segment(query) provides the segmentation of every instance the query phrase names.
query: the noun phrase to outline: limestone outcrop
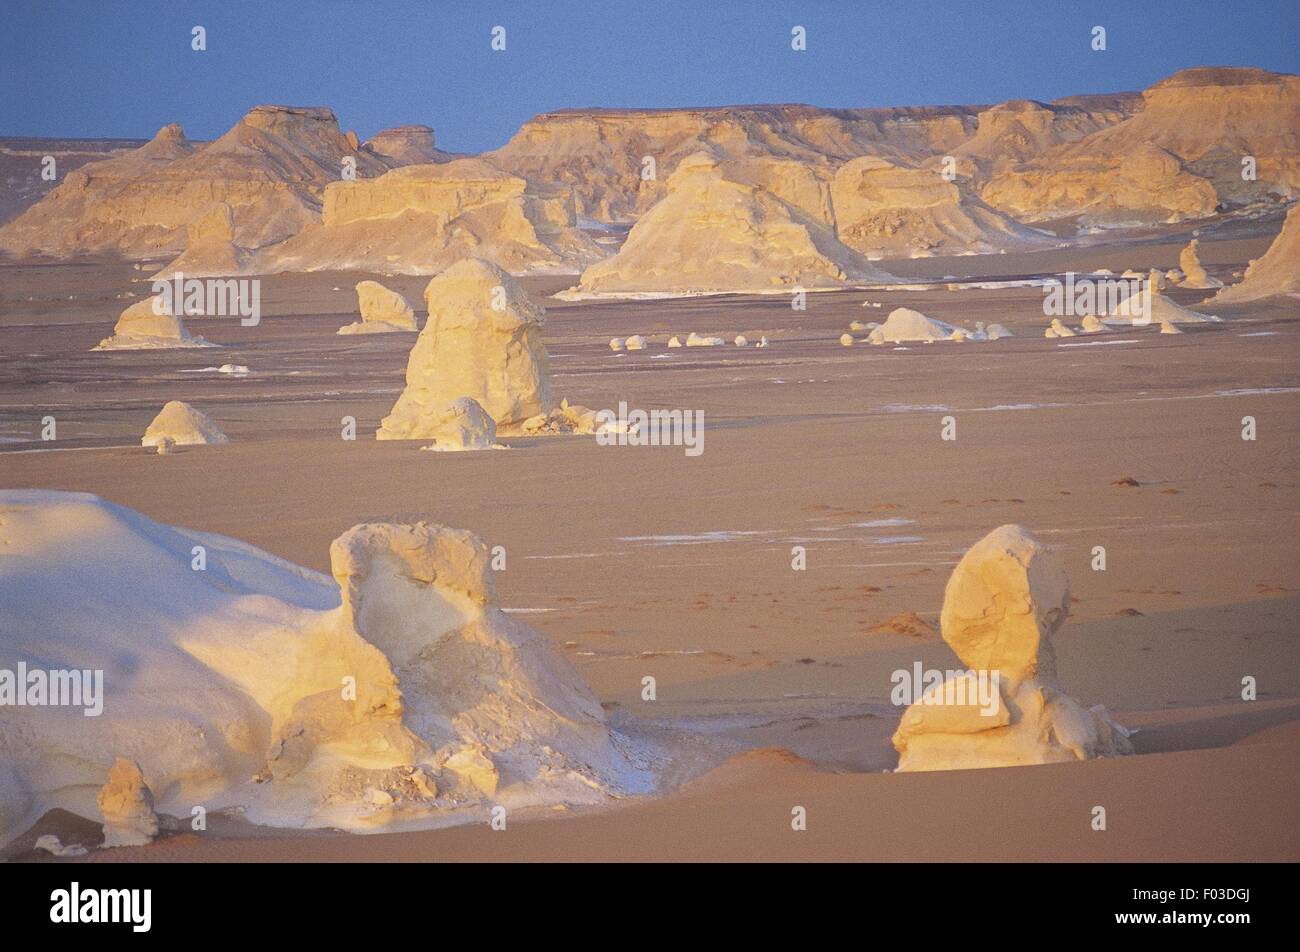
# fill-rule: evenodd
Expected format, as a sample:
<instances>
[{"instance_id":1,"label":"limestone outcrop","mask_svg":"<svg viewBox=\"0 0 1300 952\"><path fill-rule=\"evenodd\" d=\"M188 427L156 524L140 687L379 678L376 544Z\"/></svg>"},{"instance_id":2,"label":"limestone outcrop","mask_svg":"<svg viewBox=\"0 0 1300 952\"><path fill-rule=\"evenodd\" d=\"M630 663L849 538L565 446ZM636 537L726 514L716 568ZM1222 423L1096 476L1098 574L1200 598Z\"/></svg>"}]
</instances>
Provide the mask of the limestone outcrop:
<instances>
[{"instance_id":1,"label":"limestone outcrop","mask_svg":"<svg viewBox=\"0 0 1300 952\"><path fill-rule=\"evenodd\" d=\"M842 242L870 258L989 253L1006 248L1031 248L1047 245L1050 240L987 205L956 182L945 180L937 170L904 167L875 156L865 156L846 163L835 174L832 193L836 233Z\"/></svg>"},{"instance_id":2,"label":"limestone outcrop","mask_svg":"<svg viewBox=\"0 0 1300 952\"><path fill-rule=\"evenodd\" d=\"M572 299L588 296L653 293L669 295L734 291L776 291L835 286L854 281L888 281L893 279L837 239L831 230L765 189L727 179L717 159L702 151L682 161L667 183L667 195L634 224L617 256L587 267L578 286L559 296Z\"/></svg>"},{"instance_id":3,"label":"limestone outcrop","mask_svg":"<svg viewBox=\"0 0 1300 952\"><path fill-rule=\"evenodd\" d=\"M531 190L525 180L504 172L480 158L464 158L442 163L404 166L372 179L335 182L324 189L322 219L259 257L256 267L260 272L334 270L362 270L394 274L434 274L469 256L491 260L512 273L574 273L604 254L591 238L578 229L570 196L562 193Z\"/></svg>"},{"instance_id":4,"label":"limestone outcrop","mask_svg":"<svg viewBox=\"0 0 1300 952\"><path fill-rule=\"evenodd\" d=\"M1068 579L1058 560L1023 527L1004 524L969 548L954 570L945 589L941 621L942 636L966 667L931 684L905 711L892 741L900 756L898 771L945 770L1065 762L1132 752L1127 733L1099 705L1087 710L1063 692L1058 683L1051 639L1067 618L1070 597Z\"/></svg>"},{"instance_id":5,"label":"limestone outcrop","mask_svg":"<svg viewBox=\"0 0 1300 952\"><path fill-rule=\"evenodd\" d=\"M1217 303L1230 304L1253 301L1275 296L1300 294L1300 202L1290 208L1280 232L1263 256L1251 262L1240 282L1222 289L1212 300Z\"/></svg>"},{"instance_id":6,"label":"limestone outcrop","mask_svg":"<svg viewBox=\"0 0 1300 952\"><path fill-rule=\"evenodd\" d=\"M431 279L424 293L429 316L410 353L403 392L377 432L377 439L434 439L448 405L462 397L472 398L492 417L499 431L517 431L526 420L554 409L549 377L549 365L542 337L544 309L532 301L512 277L496 264L472 258L459 262Z\"/></svg>"},{"instance_id":7,"label":"limestone outcrop","mask_svg":"<svg viewBox=\"0 0 1300 952\"><path fill-rule=\"evenodd\" d=\"M359 308L362 320L339 328L337 333L343 335L395 332L413 332L418 330L414 311L403 296L375 281L365 280L356 284Z\"/></svg>"},{"instance_id":8,"label":"limestone outcrop","mask_svg":"<svg viewBox=\"0 0 1300 952\"><path fill-rule=\"evenodd\" d=\"M207 414L185 402L174 400L168 402L149 425L140 444L146 447L221 444L229 442L228 437Z\"/></svg>"},{"instance_id":9,"label":"limestone outcrop","mask_svg":"<svg viewBox=\"0 0 1300 952\"><path fill-rule=\"evenodd\" d=\"M161 296L154 296L137 302L123 311L114 328L114 335L101 341L93 350L138 350L209 347L214 346L202 338L190 333L180 316L173 313L167 300Z\"/></svg>"}]
</instances>

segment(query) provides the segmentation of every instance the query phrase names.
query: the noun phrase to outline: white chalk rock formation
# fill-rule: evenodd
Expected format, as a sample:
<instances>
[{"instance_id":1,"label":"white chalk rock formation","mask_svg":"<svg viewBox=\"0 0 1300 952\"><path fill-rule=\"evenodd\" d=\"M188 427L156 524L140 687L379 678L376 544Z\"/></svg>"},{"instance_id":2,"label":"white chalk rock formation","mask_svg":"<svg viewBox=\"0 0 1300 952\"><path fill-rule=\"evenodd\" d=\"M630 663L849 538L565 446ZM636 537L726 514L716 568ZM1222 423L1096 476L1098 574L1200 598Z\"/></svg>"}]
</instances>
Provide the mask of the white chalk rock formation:
<instances>
[{"instance_id":1,"label":"white chalk rock formation","mask_svg":"<svg viewBox=\"0 0 1300 952\"><path fill-rule=\"evenodd\" d=\"M987 535L964 554L946 585L941 620L942 635L968 671L952 673L908 707L892 740L900 755L899 771L942 770L1064 762L1132 752L1126 731L1112 721L1102 706L1086 710L1058 687L1051 638L1068 616L1069 585L1061 564L1026 529L1005 524ZM989 705L972 702L980 679L989 687Z\"/></svg>"},{"instance_id":2,"label":"white chalk rock formation","mask_svg":"<svg viewBox=\"0 0 1300 952\"><path fill-rule=\"evenodd\" d=\"M870 343L875 344L911 342L930 342L950 339L955 329L953 325L931 318L918 311L907 308L897 308L890 312L885 322L872 330L868 338Z\"/></svg>"},{"instance_id":3,"label":"white chalk rock formation","mask_svg":"<svg viewBox=\"0 0 1300 952\"><path fill-rule=\"evenodd\" d=\"M414 312L410 305L402 295L372 280L363 280L356 285L361 321L340 328L337 333L343 335L394 332L413 332L418 329Z\"/></svg>"},{"instance_id":4,"label":"white chalk rock formation","mask_svg":"<svg viewBox=\"0 0 1300 952\"><path fill-rule=\"evenodd\" d=\"M1217 323L1222 321L1218 316L1205 314L1183 307L1157 291L1145 292L1126 296L1112 311L1099 310L1098 316L1104 324L1119 326L1145 326L1153 324L1164 324Z\"/></svg>"},{"instance_id":5,"label":"white chalk rock formation","mask_svg":"<svg viewBox=\"0 0 1300 952\"><path fill-rule=\"evenodd\" d=\"M1160 333L1167 335L1174 335L1184 333L1177 325L1168 321L1162 321L1160 324Z\"/></svg>"},{"instance_id":6,"label":"white chalk rock formation","mask_svg":"<svg viewBox=\"0 0 1300 952\"><path fill-rule=\"evenodd\" d=\"M1076 336L1076 332L1064 324L1062 320L1058 318L1054 318L1051 322L1049 329L1053 332L1053 336L1060 338L1066 338Z\"/></svg>"},{"instance_id":7,"label":"white chalk rock formation","mask_svg":"<svg viewBox=\"0 0 1300 952\"><path fill-rule=\"evenodd\" d=\"M767 291L836 286L853 280L892 281L857 252L844 245L825 224L765 188L727 178L723 168L711 153L700 151L682 160L666 181L666 195L638 219L617 254L587 267L578 286L556 295L564 299L638 293L679 294L736 291Z\"/></svg>"},{"instance_id":8,"label":"white chalk rock formation","mask_svg":"<svg viewBox=\"0 0 1300 952\"><path fill-rule=\"evenodd\" d=\"M360 830L481 821L485 809L605 802L609 796L649 792L652 778L626 760L607 727L601 706L551 641L498 608L487 545L468 532L432 525L362 524L345 531L329 548L333 579L226 537L167 526L91 495L40 490L1 490L0 512L6 558L0 560L0 584L6 621L0 655L6 668L63 666L103 672L100 716L85 717L82 705L5 707L0 735L0 846L54 807L95 819L95 795L118 754L138 762L162 814L188 817L193 806L241 811L250 822L278 826ZM205 551L205 571L191 568L196 545ZM113 809L136 798L115 796L105 803Z\"/></svg>"},{"instance_id":9,"label":"white chalk rock formation","mask_svg":"<svg viewBox=\"0 0 1300 952\"><path fill-rule=\"evenodd\" d=\"M686 347L717 346L725 346L725 341L719 337L707 337L691 332L688 336L686 343Z\"/></svg>"},{"instance_id":10,"label":"white chalk rock formation","mask_svg":"<svg viewBox=\"0 0 1300 952\"><path fill-rule=\"evenodd\" d=\"M1180 286L1191 289L1214 289L1223 287L1223 282L1209 276L1199 259L1198 248L1198 239L1194 238L1180 251L1179 264L1184 276Z\"/></svg>"},{"instance_id":11,"label":"white chalk rock formation","mask_svg":"<svg viewBox=\"0 0 1300 952\"><path fill-rule=\"evenodd\" d=\"M1000 323L995 323L990 325L986 329L987 339L991 341L1015 336L1010 330Z\"/></svg>"},{"instance_id":12,"label":"white chalk rock formation","mask_svg":"<svg viewBox=\"0 0 1300 952\"><path fill-rule=\"evenodd\" d=\"M625 341L621 338L611 338L609 345L610 349L616 352L625 350Z\"/></svg>"},{"instance_id":13,"label":"white chalk rock formation","mask_svg":"<svg viewBox=\"0 0 1300 952\"><path fill-rule=\"evenodd\" d=\"M1081 329L1082 333L1089 334L1109 332L1111 330L1094 315L1090 314L1083 317L1081 324Z\"/></svg>"},{"instance_id":14,"label":"white chalk rock formation","mask_svg":"<svg viewBox=\"0 0 1300 952\"><path fill-rule=\"evenodd\" d=\"M109 771L107 780L97 793L96 804L104 820L103 831L105 848L148 845L159 832L159 820L154 811L153 795L145 782L139 765L134 761L118 757Z\"/></svg>"},{"instance_id":15,"label":"white chalk rock formation","mask_svg":"<svg viewBox=\"0 0 1300 952\"><path fill-rule=\"evenodd\" d=\"M168 402L149 425L141 441L143 447L158 447L160 453L167 453L173 446L188 445L223 444L229 442L228 438L216 423L205 413L185 402L173 400Z\"/></svg>"},{"instance_id":16,"label":"white chalk rock formation","mask_svg":"<svg viewBox=\"0 0 1300 952\"><path fill-rule=\"evenodd\" d=\"M511 276L495 264L472 258L459 262L431 279L424 293L429 316L409 355L405 388L377 433L377 439L422 439L436 436L435 430L446 405L460 397L471 397L494 419L499 432L519 431L527 419L554 409L549 380L549 365L542 337L544 310L532 301Z\"/></svg>"},{"instance_id":17,"label":"white chalk rock formation","mask_svg":"<svg viewBox=\"0 0 1300 952\"><path fill-rule=\"evenodd\" d=\"M839 342L842 346L849 347L853 345L854 339L851 334L845 333L839 338Z\"/></svg>"},{"instance_id":18,"label":"white chalk rock formation","mask_svg":"<svg viewBox=\"0 0 1300 952\"><path fill-rule=\"evenodd\" d=\"M645 337L641 335L634 335L627 338L625 342L625 346L627 350L643 350L647 345L647 341Z\"/></svg>"},{"instance_id":19,"label":"white chalk rock formation","mask_svg":"<svg viewBox=\"0 0 1300 952\"><path fill-rule=\"evenodd\" d=\"M496 425L490 415L472 398L463 397L449 403L440 414L431 419L429 426L429 436L434 442L421 449L444 452L482 450L500 448L496 442Z\"/></svg>"},{"instance_id":20,"label":"white chalk rock formation","mask_svg":"<svg viewBox=\"0 0 1300 952\"><path fill-rule=\"evenodd\" d=\"M839 168L833 180L832 196L837 235L842 242L869 257L926 257L934 255L988 253L1007 248L1029 248L1047 245L1049 239L989 206L956 182L947 180L935 170L904 167L874 154L853 159Z\"/></svg>"},{"instance_id":21,"label":"white chalk rock formation","mask_svg":"<svg viewBox=\"0 0 1300 952\"><path fill-rule=\"evenodd\" d=\"M1280 232L1263 256L1251 262L1241 281L1218 292L1213 301L1224 303L1242 303L1275 296L1300 294L1300 202L1291 207Z\"/></svg>"},{"instance_id":22,"label":"white chalk rock formation","mask_svg":"<svg viewBox=\"0 0 1300 952\"><path fill-rule=\"evenodd\" d=\"M748 346L748 339L742 335L737 335L733 342L736 347L742 348Z\"/></svg>"},{"instance_id":23,"label":"white chalk rock formation","mask_svg":"<svg viewBox=\"0 0 1300 952\"><path fill-rule=\"evenodd\" d=\"M114 328L114 335L101 341L93 350L120 350L194 348L215 346L200 337L190 334L180 316L173 314L165 298L155 296L137 302L122 312Z\"/></svg>"},{"instance_id":24,"label":"white chalk rock formation","mask_svg":"<svg viewBox=\"0 0 1300 952\"><path fill-rule=\"evenodd\" d=\"M670 348L679 348L683 346L680 338L675 335L669 338L667 346Z\"/></svg>"}]
</instances>

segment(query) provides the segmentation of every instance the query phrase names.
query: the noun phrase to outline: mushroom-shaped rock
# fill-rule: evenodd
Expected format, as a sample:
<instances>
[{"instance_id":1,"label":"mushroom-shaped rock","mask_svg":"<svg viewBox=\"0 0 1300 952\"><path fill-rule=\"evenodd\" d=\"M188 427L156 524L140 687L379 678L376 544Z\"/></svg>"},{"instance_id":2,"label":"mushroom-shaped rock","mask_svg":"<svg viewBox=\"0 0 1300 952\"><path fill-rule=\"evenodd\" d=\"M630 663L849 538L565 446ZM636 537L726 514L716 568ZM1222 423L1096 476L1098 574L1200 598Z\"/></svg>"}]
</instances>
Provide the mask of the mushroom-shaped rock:
<instances>
[{"instance_id":1,"label":"mushroom-shaped rock","mask_svg":"<svg viewBox=\"0 0 1300 952\"><path fill-rule=\"evenodd\" d=\"M141 441L144 447L159 447L159 452L166 453L174 446L187 445L222 444L230 441L220 428L207 414L184 402L174 400L168 402L149 425Z\"/></svg>"},{"instance_id":2,"label":"mushroom-shaped rock","mask_svg":"<svg viewBox=\"0 0 1300 952\"><path fill-rule=\"evenodd\" d=\"M104 848L147 845L158 834L159 822L154 810L153 795L145 783L140 766L134 761L118 757L110 770L107 781L97 794L96 803L104 819Z\"/></svg>"},{"instance_id":3,"label":"mushroom-shaped rock","mask_svg":"<svg viewBox=\"0 0 1300 952\"><path fill-rule=\"evenodd\" d=\"M392 332L412 332L418 330L413 309L402 295L374 281L364 280L355 285L362 321L339 328L338 335Z\"/></svg>"},{"instance_id":4,"label":"mushroom-shaped rock","mask_svg":"<svg viewBox=\"0 0 1300 952\"><path fill-rule=\"evenodd\" d=\"M1059 561L1023 527L1005 524L984 537L963 555L947 584L941 616L942 636L969 670L948 672L943 681L930 685L905 712L892 741L900 754L899 771L951 769L1049 763L1132 752L1127 731L1112 721L1103 707L1085 709L1058 687L1051 639L1068 614L1069 582Z\"/></svg>"}]
</instances>

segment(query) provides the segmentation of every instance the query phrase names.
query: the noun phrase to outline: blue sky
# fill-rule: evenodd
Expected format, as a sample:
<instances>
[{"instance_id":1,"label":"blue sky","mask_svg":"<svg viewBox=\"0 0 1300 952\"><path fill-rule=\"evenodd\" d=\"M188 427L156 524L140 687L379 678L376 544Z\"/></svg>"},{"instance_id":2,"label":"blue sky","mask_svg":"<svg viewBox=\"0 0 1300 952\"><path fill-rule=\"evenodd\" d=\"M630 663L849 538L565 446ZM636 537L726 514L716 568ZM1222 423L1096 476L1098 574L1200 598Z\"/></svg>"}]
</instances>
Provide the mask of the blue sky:
<instances>
[{"instance_id":1,"label":"blue sky","mask_svg":"<svg viewBox=\"0 0 1300 952\"><path fill-rule=\"evenodd\" d=\"M467 2L368 0L0 0L0 135L148 137L166 122L179 121L192 138L213 138L226 130L253 104L331 105L344 125L365 137L385 127L418 122L434 126L440 146L460 152L499 147L528 117L547 110L588 106L651 107L797 101L836 107L998 102L1010 98L1050 99L1077 93L1137 90L1179 69L1195 65L1244 65L1300 72L1300 0L1081 2L1077 0L938 0L761 2L757 0L642 0ZM807 29L808 51L791 51L790 29L797 24ZM191 27L207 28L207 51L190 50ZM1107 51L1089 48L1094 25L1107 27ZM491 29L506 27L506 52L491 51Z\"/></svg>"}]
</instances>

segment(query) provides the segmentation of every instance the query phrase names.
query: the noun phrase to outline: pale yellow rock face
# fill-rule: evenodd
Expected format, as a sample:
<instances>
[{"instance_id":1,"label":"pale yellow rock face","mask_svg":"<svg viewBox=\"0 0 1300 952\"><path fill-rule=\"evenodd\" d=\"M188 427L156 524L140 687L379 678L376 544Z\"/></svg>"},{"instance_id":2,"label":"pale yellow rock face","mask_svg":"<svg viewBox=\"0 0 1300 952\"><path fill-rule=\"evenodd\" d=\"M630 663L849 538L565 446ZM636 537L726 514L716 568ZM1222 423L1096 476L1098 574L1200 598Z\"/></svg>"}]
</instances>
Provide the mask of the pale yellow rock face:
<instances>
[{"instance_id":1,"label":"pale yellow rock face","mask_svg":"<svg viewBox=\"0 0 1300 952\"><path fill-rule=\"evenodd\" d=\"M1279 295L1294 295L1300 293L1300 204L1295 204L1289 211L1281 231L1262 257L1252 262L1246 271L1241 282L1223 289L1212 299L1216 302L1229 303L1246 302Z\"/></svg>"},{"instance_id":2,"label":"pale yellow rock face","mask_svg":"<svg viewBox=\"0 0 1300 952\"><path fill-rule=\"evenodd\" d=\"M588 267L571 295L649 292L673 294L742 290L770 290L832 286L853 280L891 280L855 252L841 244L829 230L764 189L726 179L717 161L701 152L682 162L667 183L667 195L639 220L616 256Z\"/></svg>"},{"instance_id":3,"label":"pale yellow rock face","mask_svg":"<svg viewBox=\"0 0 1300 952\"><path fill-rule=\"evenodd\" d=\"M505 147L484 156L497 165L538 185L560 185L574 192L578 215L603 222L632 222L665 196L667 181L682 161L700 150L708 151L722 159L726 178L763 188L826 226L827 168L866 153L916 159L953 150L972 134L977 107L913 107L893 109L828 110L797 104L702 109L565 111L542 114L527 122ZM647 158L654 160L653 175L648 175Z\"/></svg>"},{"instance_id":4,"label":"pale yellow rock face","mask_svg":"<svg viewBox=\"0 0 1300 952\"><path fill-rule=\"evenodd\" d=\"M418 330L414 311L402 295L374 281L366 280L358 283L356 289L362 321L339 328L337 334L359 334L404 331L412 332Z\"/></svg>"},{"instance_id":5,"label":"pale yellow rock face","mask_svg":"<svg viewBox=\"0 0 1300 952\"><path fill-rule=\"evenodd\" d=\"M1194 289L1210 289L1222 287L1222 282L1209 276L1199 259L1198 248L1198 239L1193 239L1180 251L1179 266L1185 275L1180 287Z\"/></svg>"},{"instance_id":6,"label":"pale yellow rock face","mask_svg":"<svg viewBox=\"0 0 1300 952\"><path fill-rule=\"evenodd\" d=\"M190 333L181 318L167 309L165 301L158 297L151 297L135 303L122 312L114 328L114 335L100 342L94 350L167 349L211 346L207 341Z\"/></svg>"},{"instance_id":7,"label":"pale yellow rock face","mask_svg":"<svg viewBox=\"0 0 1300 952\"><path fill-rule=\"evenodd\" d=\"M1272 191L1292 197L1300 191L1300 78L1256 69L1200 68L1182 71L1144 91L1142 109L1121 122L1028 159L1023 165L994 175L981 194L985 201L1022 219L1037 220L1076 215L1095 223L1172 222L1212 215L1220 201L1242 202L1265 197ZM1242 180L1241 157L1254 156L1258 172L1255 181Z\"/></svg>"},{"instance_id":8,"label":"pale yellow rock face","mask_svg":"<svg viewBox=\"0 0 1300 952\"><path fill-rule=\"evenodd\" d=\"M183 250L190 222L215 202L230 206L234 220L233 241L242 248L253 249L285 239L319 217L323 188L339 179L344 157L355 158L358 177L379 175L390 166L382 157L352 147L328 107L256 106L222 137L200 148L188 143L177 125L165 127L152 142L134 152L79 168L48 196L0 230L0 247L16 254L45 253L58 256L110 251L132 257Z\"/></svg>"},{"instance_id":9,"label":"pale yellow rock face","mask_svg":"<svg viewBox=\"0 0 1300 952\"><path fill-rule=\"evenodd\" d=\"M440 413L435 415L429 427L432 443L423 449L441 452L452 452L482 450L498 448L496 442L496 423L476 401L465 396L450 402Z\"/></svg>"},{"instance_id":10,"label":"pale yellow rock face","mask_svg":"<svg viewBox=\"0 0 1300 952\"><path fill-rule=\"evenodd\" d=\"M230 441L220 428L207 414L184 402L172 400L168 402L150 424L141 441L142 447L158 446L167 440L171 446L188 445L223 444Z\"/></svg>"},{"instance_id":11,"label":"pale yellow rock face","mask_svg":"<svg viewBox=\"0 0 1300 952\"><path fill-rule=\"evenodd\" d=\"M1067 761L1132 752L1125 730L1114 723L1102 707L1085 709L1057 687L1052 639L1067 617L1070 598L1068 580L1061 563L1021 526L1005 525L992 531L964 554L947 583L941 615L942 636L968 670L948 673L943 681L932 685L905 711L892 741L900 756L898 771L915 771L1025 765ZM984 678L987 698L978 698L979 678Z\"/></svg>"},{"instance_id":12,"label":"pale yellow rock face","mask_svg":"<svg viewBox=\"0 0 1300 952\"><path fill-rule=\"evenodd\" d=\"M571 199L565 195L529 190L524 179L504 173L485 161L476 158L402 167L370 180L338 181L325 188L322 220L257 258L258 271L370 270L388 273L433 274L470 255L493 261L512 273L576 271L603 253L576 225Z\"/></svg>"},{"instance_id":13,"label":"pale yellow rock face","mask_svg":"<svg viewBox=\"0 0 1300 952\"><path fill-rule=\"evenodd\" d=\"M118 756L109 772L107 781L97 794L96 803L103 818L104 848L147 845L158 834L159 822L154 810L154 798L145 782L139 764Z\"/></svg>"},{"instance_id":14,"label":"pale yellow rock face","mask_svg":"<svg viewBox=\"0 0 1300 952\"><path fill-rule=\"evenodd\" d=\"M432 439L446 405L463 396L473 399L493 418L499 430L518 429L527 419L553 410L547 354L541 337L545 310L530 300L515 280L499 266L472 257L450 267L430 281L424 294L429 316L409 355L405 389L377 432L377 439Z\"/></svg>"},{"instance_id":15,"label":"pale yellow rock face","mask_svg":"<svg viewBox=\"0 0 1300 952\"><path fill-rule=\"evenodd\" d=\"M944 639L969 669L998 670L1013 684L1032 676L1055 677L1050 637L1061 627L1068 613L1069 585L1062 565L1033 536L1019 526L1005 525L988 534L965 553L947 582L940 622Z\"/></svg>"},{"instance_id":16,"label":"pale yellow rock face","mask_svg":"<svg viewBox=\"0 0 1300 952\"><path fill-rule=\"evenodd\" d=\"M390 161L399 166L428 163L441 160L445 156L436 147L434 130L428 126L418 125L408 125L381 131L363 144L364 148Z\"/></svg>"},{"instance_id":17,"label":"pale yellow rock face","mask_svg":"<svg viewBox=\"0 0 1300 952\"><path fill-rule=\"evenodd\" d=\"M940 254L986 253L1008 247L1030 247L1047 244L1047 239L984 204L978 197L964 193L957 183L945 180L937 170L905 168L872 155L848 162L835 173L832 194L836 232L842 242L869 257L913 257Z\"/></svg>"},{"instance_id":18,"label":"pale yellow rock face","mask_svg":"<svg viewBox=\"0 0 1300 952\"><path fill-rule=\"evenodd\" d=\"M185 251L161 270L160 276L182 273L187 277L216 277L237 275L243 272L247 256L246 251L235 244L234 214L230 206L222 201L210 206L187 225L187 238Z\"/></svg>"}]
</instances>

